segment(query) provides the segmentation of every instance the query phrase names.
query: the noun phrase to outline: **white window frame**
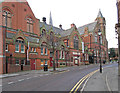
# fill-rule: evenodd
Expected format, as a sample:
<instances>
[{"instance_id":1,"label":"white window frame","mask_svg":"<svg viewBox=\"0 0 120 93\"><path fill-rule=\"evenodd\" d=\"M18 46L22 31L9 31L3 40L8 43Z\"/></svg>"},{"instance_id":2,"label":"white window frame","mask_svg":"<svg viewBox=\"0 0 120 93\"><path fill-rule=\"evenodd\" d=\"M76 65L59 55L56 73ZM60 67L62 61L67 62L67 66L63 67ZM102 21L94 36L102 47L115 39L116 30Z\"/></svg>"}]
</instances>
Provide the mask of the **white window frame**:
<instances>
[{"instance_id":1,"label":"white window frame","mask_svg":"<svg viewBox=\"0 0 120 93\"><path fill-rule=\"evenodd\" d=\"M24 59L24 64L22 65L25 65L25 61ZM22 60L21 59L21 61L22 61Z\"/></svg>"},{"instance_id":2,"label":"white window frame","mask_svg":"<svg viewBox=\"0 0 120 93\"><path fill-rule=\"evenodd\" d=\"M40 65L43 66L44 65L44 60L42 58L41 63L43 63L43 64Z\"/></svg>"},{"instance_id":3,"label":"white window frame","mask_svg":"<svg viewBox=\"0 0 120 93\"><path fill-rule=\"evenodd\" d=\"M45 55L47 55L47 48L45 48Z\"/></svg>"},{"instance_id":4,"label":"white window frame","mask_svg":"<svg viewBox=\"0 0 120 93\"><path fill-rule=\"evenodd\" d=\"M17 44L15 45L15 52L19 52L19 44ZM16 45L18 45L18 49L16 50ZM18 51L17 50L18 50Z\"/></svg>"},{"instance_id":5,"label":"white window frame","mask_svg":"<svg viewBox=\"0 0 120 93\"><path fill-rule=\"evenodd\" d=\"M16 59L15 62L16 65L20 65L21 64L16 64L16 61L20 62L18 61L20 60Z\"/></svg>"},{"instance_id":6,"label":"white window frame","mask_svg":"<svg viewBox=\"0 0 120 93\"><path fill-rule=\"evenodd\" d=\"M44 51L43 50L45 49L41 48L41 55L43 55Z\"/></svg>"},{"instance_id":7,"label":"white window frame","mask_svg":"<svg viewBox=\"0 0 120 93\"><path fill-rule=\"evenodd\" d=\"M32 48L35 50L32 52L36 52L36 48Z\"/></svg>"},{"instance_id":8,"label":"white window frame","mask_svg":"<svg viewBox=\"0 0 120 93\"><path fill-rule=\"evenodd\" d=\"M21 53L25 53L25 49L24 45L21 44ZM23 47L23 52L22 49L22 45Z\"/></svg>"}]
</instances>

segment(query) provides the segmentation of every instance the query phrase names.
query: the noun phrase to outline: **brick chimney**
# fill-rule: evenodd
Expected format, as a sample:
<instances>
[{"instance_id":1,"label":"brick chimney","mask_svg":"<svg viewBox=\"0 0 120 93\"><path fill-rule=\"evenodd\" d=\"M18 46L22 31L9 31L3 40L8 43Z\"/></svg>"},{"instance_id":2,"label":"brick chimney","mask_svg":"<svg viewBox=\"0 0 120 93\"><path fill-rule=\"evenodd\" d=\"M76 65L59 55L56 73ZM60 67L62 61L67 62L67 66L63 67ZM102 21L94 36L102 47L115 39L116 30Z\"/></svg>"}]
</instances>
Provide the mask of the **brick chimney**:
<instances>
[{"instance_id":1,"label":"brick chimney","mask_svg":"<svg viewBox=\"0 0 120 93\"><path fill-rule=\"evenodd\" d=\"M75 26L75 24L73 22L71 25L71 28Z\"/></svg>"}]
</instances>

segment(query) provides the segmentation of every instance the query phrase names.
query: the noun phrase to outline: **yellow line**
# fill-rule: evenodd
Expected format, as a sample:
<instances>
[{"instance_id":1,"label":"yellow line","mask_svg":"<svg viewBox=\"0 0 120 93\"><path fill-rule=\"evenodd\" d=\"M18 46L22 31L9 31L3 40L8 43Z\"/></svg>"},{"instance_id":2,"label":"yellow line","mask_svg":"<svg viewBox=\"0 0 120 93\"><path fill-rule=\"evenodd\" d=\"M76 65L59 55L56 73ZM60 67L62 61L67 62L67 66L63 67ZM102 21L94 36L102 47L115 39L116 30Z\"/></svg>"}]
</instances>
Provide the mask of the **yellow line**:
<instances>
[{"instance_id":1,"label":"yellow line","mask_svg":"<svg viewBox=\"0 0 120 93\"><path fill-rule=\"evenodd\" d=\"M86 75L86 76L83 77L81 80L78 81L78 83L74 86L69 93L72 93L73 91L77 87L77 89L75 91L77 91L79 87L83 82L88 77L98 71L98 70L96 70ZM82 80L83 80L83 81ZM82 81L82 82L81 81ZM80 82L81 82L81 83ZM79 84L80 83L80 84ZM77 86L78 86L78 87Z\"/></svg>"},{"instance_id":2,"label":"yellow line","mask_svg":"<svg viewBox=\"0 0 120 93\"><path fill-rule=\"evenodd\" d=\"M87 78L91 76L99 70L97 70L93 72L88 75L77 87L75 91L76 92L81 85Z\"/></svg>"}]
</instances>

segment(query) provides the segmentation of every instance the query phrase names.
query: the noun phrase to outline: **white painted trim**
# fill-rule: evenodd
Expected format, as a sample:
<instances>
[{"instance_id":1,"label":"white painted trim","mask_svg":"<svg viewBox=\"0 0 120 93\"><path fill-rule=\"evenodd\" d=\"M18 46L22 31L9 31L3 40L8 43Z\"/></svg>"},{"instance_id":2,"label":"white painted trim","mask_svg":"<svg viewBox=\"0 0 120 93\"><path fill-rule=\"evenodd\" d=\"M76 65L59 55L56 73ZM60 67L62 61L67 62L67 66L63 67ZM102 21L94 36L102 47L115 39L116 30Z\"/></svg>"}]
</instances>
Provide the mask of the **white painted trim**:
<instances>
[{"instance_id":1,"label":"white painted trim","mask_svg":"<svg viewBox=\"0 0 120 93\"><path fill-rule=\"evenodd\" d=\"M0 55L0 59L1 57L5 57L7 56Z\"/></svg>"}]
</instances>

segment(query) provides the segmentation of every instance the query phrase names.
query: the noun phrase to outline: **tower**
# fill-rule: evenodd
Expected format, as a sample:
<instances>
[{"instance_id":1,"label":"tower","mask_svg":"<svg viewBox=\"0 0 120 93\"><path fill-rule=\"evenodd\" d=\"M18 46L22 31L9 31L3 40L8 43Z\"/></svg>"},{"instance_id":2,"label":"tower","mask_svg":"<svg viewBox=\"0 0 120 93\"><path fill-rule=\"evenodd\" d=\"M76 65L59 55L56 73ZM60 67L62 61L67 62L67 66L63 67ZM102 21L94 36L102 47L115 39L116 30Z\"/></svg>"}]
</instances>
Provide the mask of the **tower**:
<instances>
[{"instance_id":1,"label":"tower","mask_svg":"<svg viewBox=\"0 0 120 93\"><path fill-rule=\"evenodd\" d=\"M106 21L101 12L101 10L99 10L96 20L98 22L99 26L99 27L103 33L106 38Z\"/></svg>"}]
</instances>

